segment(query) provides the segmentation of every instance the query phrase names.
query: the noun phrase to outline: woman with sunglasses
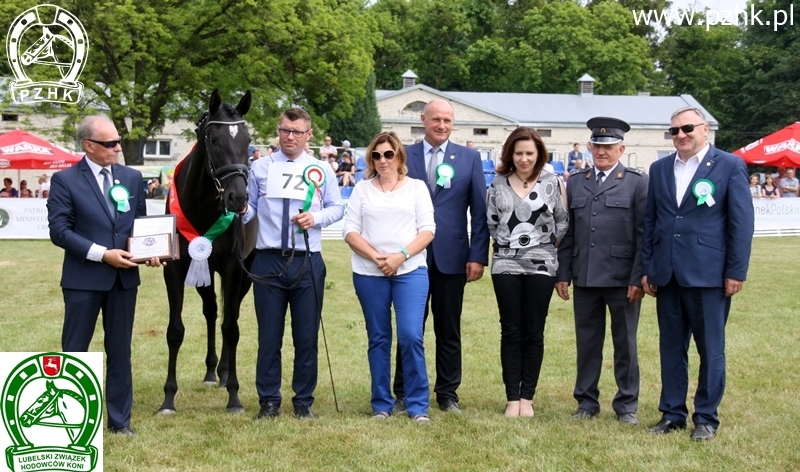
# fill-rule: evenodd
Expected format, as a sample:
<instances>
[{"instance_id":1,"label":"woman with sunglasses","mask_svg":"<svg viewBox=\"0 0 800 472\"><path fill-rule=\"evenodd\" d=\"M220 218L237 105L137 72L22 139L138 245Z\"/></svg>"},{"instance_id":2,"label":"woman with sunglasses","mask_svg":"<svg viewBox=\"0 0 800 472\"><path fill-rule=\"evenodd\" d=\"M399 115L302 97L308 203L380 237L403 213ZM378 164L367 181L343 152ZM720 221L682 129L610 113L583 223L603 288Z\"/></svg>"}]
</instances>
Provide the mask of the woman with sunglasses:
<instances>
[{"instance_id":1,"label":"woman with sunglasses","mask_svg":"<svg viewBox=\"0 0 800 472\"><path fill-rule=\"evenodd\" d=\"M505 141L496 175L487 192L487 219L490 235L494 239L491 275L498 306L501 328L500 356L507 400L505 417L534 417L532 400L536 390L544 351L543 343L545 323L556 279L558 264L556 247L568 229L568 214L564 204L562 187L559 177L543 169L548 155L544 142L533 128L521 127L515 129Z\"/></svg>"},{"instance_id":2,"label":"woman with sunglasses","mask_svg":"<svg viewBox=\"0 0 800 472\"><path fill-rule=\"evenodd\" d=\"M397 136L391 132L383 132L374 138L367 150L368 161L364 179L356 184L350 199L343 231L344 238L354 252L351 259L354 285L364 314L368 338L368 357L372 381L371 405L374 419L387 419L391 412L394 404L390 386L392 333L391 309L394 305L402 365L405 376L405 395L408 415L420 424L428 423L429 389L423 342L423 319L428 290L428 279L425 248L432 241L435 228L432 201L425 182L407 177L406 153Z\"/></svg>"}]
</instances>

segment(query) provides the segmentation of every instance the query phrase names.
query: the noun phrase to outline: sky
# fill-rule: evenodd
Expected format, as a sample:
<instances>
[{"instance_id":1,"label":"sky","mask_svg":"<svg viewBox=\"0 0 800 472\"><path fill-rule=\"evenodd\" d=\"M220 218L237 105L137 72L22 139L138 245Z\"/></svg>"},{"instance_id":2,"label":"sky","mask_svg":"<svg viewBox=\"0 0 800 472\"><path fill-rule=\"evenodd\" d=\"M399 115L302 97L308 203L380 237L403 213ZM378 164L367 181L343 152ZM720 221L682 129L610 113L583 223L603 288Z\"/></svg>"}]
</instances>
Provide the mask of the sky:
<instances>
[{"instance_id":1,"label":"sky","mask_svg":"<svg viewBox=\"0 0 800 472\"><path fill-rule=\"evenodd\" d=\"M747 0L672 0L673 8L679 8L699 10L703 10L707 8L715 9L719 11L727 9L733 11L734 5L738 4L740 9L744 9L747 3Z\"/></svg>"}]
</instances>

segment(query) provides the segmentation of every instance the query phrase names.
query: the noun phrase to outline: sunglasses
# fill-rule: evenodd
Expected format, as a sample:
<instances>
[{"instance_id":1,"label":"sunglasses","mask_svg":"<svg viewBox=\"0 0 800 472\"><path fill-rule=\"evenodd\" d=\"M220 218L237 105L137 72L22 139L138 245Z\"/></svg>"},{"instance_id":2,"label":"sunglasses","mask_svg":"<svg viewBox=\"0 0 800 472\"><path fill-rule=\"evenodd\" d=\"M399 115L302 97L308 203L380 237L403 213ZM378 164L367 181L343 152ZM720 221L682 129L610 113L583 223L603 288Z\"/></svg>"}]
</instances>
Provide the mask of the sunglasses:
<instances>
[{"instance_id":1,"label":"sunglasses","mask_svg":"<svg viewBox=\"0 0 800 472\"><path fill-rule=\"evenodd\" d=\"M683 131L686 135L694 131L695 127L701 126L706 123L702 123L700 124L689 124L678 127L670 127L668 131L673 136L678 135L679 131Z\"/></svg>"},{"instance_id":2,"label":"sunglasses","mask_svg":"<svg viewBox=\"0 0 800 472\"><path fill-rule=\"evenodd\" d=\"M372 151L371 156L374 161L380 160L382 156L383 157L387 160L392 160L395 156L395 151L391 150L387 150L382 154L378 151Z\"/></svg>"},{"instance_id":3,"label":"sunglasses","mask_svg":"<svg viewBox=\"0 0 800 472\"><path fill-rule=\"evenodd\" d=\"M111 149L113 149L117 147L121 142L121 140L107 141L99 141L87 138L88 141L101 145L106 148Z\"/></svg>"}]
</instances>

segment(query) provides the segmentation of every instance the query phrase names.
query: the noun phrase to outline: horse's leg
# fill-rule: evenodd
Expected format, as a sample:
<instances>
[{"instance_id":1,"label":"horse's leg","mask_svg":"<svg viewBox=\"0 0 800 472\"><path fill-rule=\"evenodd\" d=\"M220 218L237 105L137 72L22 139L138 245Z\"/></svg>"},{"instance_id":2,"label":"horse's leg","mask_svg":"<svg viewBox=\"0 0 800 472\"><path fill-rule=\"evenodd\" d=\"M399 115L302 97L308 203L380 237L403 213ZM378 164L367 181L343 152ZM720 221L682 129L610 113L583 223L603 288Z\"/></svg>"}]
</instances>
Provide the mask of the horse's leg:
<instances>
[{"instance_id":1,"label":"horse's leg","mask_svg":"<svg viewBox=\"0 0 800 472\"><path fill-rule=\"evenodd\" d=\"M229 396L229 400L226 408L229 413L238 413L245 412L238 395L239 385L237 371L237 351L240 334L238 320L242 300L249 290L251 285L251 281L240 268L238 264L228 267L228 277L223 284L223 298L224 302L223 311L224 315L222 327L223 345L223 356L227 361L227 377L226 386Z\"/></svg>"},{"instance_id":2,"label":"horse's leg","mask_svg":"<svg viewBox=\"0 0 800 472\"><path fill-rule=\"evenodd\" d=\"M219 360L217 356L215 343L216 337L217 304L212 271L212 285L204 287L198 287L196 289L202 300L202 309L207 325L207 352L205 361L206 367L206 373L203 380L203 384L210 386L216 385L215 369Z\"/></svg>"},{"instance_id":3,"label":"horse's leg","mask_svg":"<svg viewBox=\"0 0 800 472\"><path fill-rule=\"evenodd\" d=\"M168 263L163 270L169 305L169 323L167 329L166 337L169 351L168 372L164 388L165 398L157 414L171 414L177 412L174 401L178 388L176 372L177 357L184 338L185 328L182 319L182 309L184 298L184 287L180 262L175 261Z\"/></svg>"}]
</instances>

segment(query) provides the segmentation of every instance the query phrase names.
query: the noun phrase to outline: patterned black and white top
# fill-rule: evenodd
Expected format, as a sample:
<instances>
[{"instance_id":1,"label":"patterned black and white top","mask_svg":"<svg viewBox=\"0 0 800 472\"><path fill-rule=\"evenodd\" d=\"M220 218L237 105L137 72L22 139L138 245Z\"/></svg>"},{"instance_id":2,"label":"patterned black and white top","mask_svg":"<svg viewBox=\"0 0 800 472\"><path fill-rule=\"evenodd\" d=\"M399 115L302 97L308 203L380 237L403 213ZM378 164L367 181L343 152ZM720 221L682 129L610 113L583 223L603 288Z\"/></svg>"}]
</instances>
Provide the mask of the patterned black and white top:
<instances>
[{"instance_id":1,"label":"patterned black and white top","mask_svg":"<svg viewBox=\"0 0 800 472\"><path fill-rule=\"evenodd\" d=\"M487 218L490 234L494 241L491 274L529 275L538 274L556 276L558 265L555 243L565 235L568 227L568 212L564 206L557 176L542 169L539 178L528 195L522 198L515 193L510 184L507 176L497 174L487 192Z\"/></svg>"}]
</instances>

